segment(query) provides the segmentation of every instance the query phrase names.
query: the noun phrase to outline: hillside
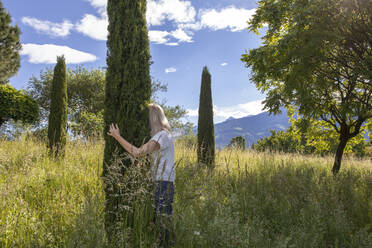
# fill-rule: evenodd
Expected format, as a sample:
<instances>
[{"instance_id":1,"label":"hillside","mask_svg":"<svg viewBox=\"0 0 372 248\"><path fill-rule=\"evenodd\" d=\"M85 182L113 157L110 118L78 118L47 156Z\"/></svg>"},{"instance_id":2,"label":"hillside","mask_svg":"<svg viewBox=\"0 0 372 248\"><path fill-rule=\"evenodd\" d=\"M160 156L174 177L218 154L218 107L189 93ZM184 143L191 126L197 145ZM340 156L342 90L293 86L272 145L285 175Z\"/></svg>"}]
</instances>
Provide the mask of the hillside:
<instances>
[{"instance_id":1,"label":"hillside","mask_svg":"<svg viewBox=\"0 0 372 248\"><path fill-rule=\"evenodd\" d=\"M246 141L246 146L249 147L259 139L270 136L270 129L279 130L286 130L289 126L287 112L285 109L282 109L282 113L278 115L271 115L267 112L259 113L261 114L248 116L241 118L237 118L229 117L226 121L219 123L215 124L215 142L217 148L222 148L229 144L230 140L234 137L239 136L243 136ZM197 127L193 128L196 134Z\"/></svg>"}]
</instances>

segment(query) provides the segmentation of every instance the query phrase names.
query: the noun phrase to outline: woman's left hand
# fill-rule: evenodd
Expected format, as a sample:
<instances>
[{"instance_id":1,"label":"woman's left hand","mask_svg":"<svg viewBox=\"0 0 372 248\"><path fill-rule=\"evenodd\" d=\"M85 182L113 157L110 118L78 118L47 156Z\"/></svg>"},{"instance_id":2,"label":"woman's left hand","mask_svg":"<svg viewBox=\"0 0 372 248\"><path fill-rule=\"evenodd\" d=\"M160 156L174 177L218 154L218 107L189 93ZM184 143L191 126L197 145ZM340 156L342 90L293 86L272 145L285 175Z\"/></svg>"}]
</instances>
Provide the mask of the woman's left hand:
<instances>
[{"instance_id":1,"label":"woman's left hand","mask_svg":"<svg viewBox=\"0 0 372 248\"><path fill-rule=\"evenodd\" d=\"M114 125L113 122L110 126L109 132L107 134L115 138L120 136L120 134L119 129L117 124Z\"/></svg>"}]
</instances>

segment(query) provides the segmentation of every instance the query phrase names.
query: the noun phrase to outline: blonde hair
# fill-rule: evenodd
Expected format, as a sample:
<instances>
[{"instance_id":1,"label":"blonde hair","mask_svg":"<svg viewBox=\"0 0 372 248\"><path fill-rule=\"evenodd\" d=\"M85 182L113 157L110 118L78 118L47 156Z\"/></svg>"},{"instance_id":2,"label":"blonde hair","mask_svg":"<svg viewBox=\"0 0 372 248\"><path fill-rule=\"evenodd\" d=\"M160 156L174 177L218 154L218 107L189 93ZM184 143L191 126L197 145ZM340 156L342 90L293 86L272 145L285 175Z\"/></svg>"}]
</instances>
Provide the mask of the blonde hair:
<instances>
[{"instance_id":1,"label":"blonde hair","mask_svg":"<svg viewBox=\"0 0 372 248\"><path fill-rule=\"evenodd\" d=\"M151 128L150 134L152 138L157 132L158 132L162 130L167 130L169 133L171 130L171 128L166 117L162 108L158 105L154 103L150 103L148 106L149 110L150 130Z\"/></svg>"}]
</instances>

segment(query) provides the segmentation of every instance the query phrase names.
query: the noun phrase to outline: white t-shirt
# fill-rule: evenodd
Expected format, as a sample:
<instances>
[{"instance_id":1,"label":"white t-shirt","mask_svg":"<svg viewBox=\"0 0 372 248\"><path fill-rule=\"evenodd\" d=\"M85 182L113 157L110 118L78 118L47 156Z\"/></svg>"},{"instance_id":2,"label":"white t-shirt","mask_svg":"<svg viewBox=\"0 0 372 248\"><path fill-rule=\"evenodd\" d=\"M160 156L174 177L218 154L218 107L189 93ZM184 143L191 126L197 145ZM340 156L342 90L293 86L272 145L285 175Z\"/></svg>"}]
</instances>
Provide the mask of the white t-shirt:
<instances>
[{"instance_id":1,"label":"white t-shirt","mask_svg":"<svg viewBox=\"0 0 372 248\"><path fill-rule=\"evenodd\" d=\"M170 132L165 130L161 130L154 135L150 140L153 140L159 143L160 149L153 153L154 159L154 163L152 167L152 177L154 181L170 181L174 182L175 178L174 157L174 145L173 138Z\"/></svg>"}]
</instances>

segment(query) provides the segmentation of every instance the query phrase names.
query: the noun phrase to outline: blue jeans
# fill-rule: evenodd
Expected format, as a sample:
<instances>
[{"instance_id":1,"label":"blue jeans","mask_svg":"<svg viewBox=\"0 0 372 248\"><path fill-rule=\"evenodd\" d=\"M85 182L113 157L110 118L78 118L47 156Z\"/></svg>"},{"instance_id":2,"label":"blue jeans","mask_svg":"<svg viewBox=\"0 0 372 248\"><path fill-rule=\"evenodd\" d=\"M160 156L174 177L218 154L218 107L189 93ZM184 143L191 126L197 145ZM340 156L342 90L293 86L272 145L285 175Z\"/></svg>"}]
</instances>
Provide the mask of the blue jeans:
<instances>
[{"instance_id":1,"label":"blue jeans","mask_svg":"<svg viewBox=\"0 0 372 248\"><path fill-rule=\"evenodd\" d=\"M163 214L172 215L172 205L174 198L174 186L173 182L167 181L156 181L155 202L154 216L158 215L159 214Z\"/></svg>"},{"instance_id":2,"label":"blue jeans","mask_svg":"<svg viewBox=\"0 0 372 248\"><path fill-rule=\"evenodd\" d=\"M172 216L172 205L174 198L174 186L173 182L167 181L156 181L155 186L156 187L155 192L155 200L154 217L154 221L159 225L159 229L161 237L160 247L170 247L170 230L168 230L168 226L171 222L164 223L164 218L160 218L158 219L159 215L164 215L164 214L168 217ZM167 218L170 222L170 218Z\"/></svg>"}]
</instances>

